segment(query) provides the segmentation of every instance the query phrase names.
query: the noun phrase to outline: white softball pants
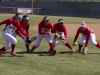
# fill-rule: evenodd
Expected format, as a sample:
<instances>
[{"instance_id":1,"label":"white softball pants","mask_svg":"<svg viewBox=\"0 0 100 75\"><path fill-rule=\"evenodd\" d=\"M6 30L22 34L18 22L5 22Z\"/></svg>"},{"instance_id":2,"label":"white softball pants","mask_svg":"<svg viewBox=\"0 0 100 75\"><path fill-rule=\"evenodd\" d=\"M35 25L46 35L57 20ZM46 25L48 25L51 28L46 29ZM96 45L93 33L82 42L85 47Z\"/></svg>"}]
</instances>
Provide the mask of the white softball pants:
<instances>
[{"instance_id":1,"label":"white softball pants","mask_svg":"<svg viewBox=\"0 0 100 75\"><path fill-rule=\"evenodd\" d=\"M54 41L53 39L54 46L57 45L58 41L61 40L62 43L65 44L68 42L66 41L61 39L58 39L57 36L56 38L54 34ZM64 36L64 32L59 32L57 33L61 36Z\"/></svg>"},{"instance_id":2,"label":"white softball pants","mask_svg":"<svg viewBox=\"0 0 100 75\"><path fill-rule=\"evenodd\" d=\"M41 41L43 38L43 37L47 40L48 44L51 43L52 43L51 37L50 34L38 34L36 43L35 43L34 47L38 47L40 45Z\"/></svg>"},{"instance_id":3,"label":"white softball pants","mask_svg":"<svg viewBox=\"0 0 100 75\"><path fill-rule=\"evenodd\" d=\"M16 44L17 43L17 39L13 36L11 35L13 34L7 33L3 31L2 35L6 41L6 44L5 48L6 50L10 49L12 44Z\"/></svg>"},{"instance_id":4,"label":"white softball pants","mask_svg":"<svg viewBox=\"0 0 100 75\"><path fill-rule=\"evenodd\" d=\"M55 36L53 42L55 47L56 44L57 46L58 41L61 40L62 43L65 44L68 42L66 41L61 39L59 39L56 37Z\"/></svg>"},{"instance_id":5,"label":"white softball pants","mask_svg":"<svg viewBox=\"0 0 100 75\"><path fill-rule=\"evenodd\" d=\"M21 33L22 37L24 37L24 39L23 39L25 44L26 45L27 45L29 44L24 41L26 41L26 37L22 34ZM12 34L16 39L17 35L16 33L15 33Z\"/></svg>"},{"instance_id":6,"label":"white softball pants","mask_svg":"<svg viewBox=\"0 0 100 75\"><path fill-rule=\"evenodd\" d=\"M93 45L97 45L96 38L94 33L91 33L90 36L90 41ZM83 35L81 40L80 40L79 44L82 45L86 42L86 36Z\"/></svg>"}]
</instances>

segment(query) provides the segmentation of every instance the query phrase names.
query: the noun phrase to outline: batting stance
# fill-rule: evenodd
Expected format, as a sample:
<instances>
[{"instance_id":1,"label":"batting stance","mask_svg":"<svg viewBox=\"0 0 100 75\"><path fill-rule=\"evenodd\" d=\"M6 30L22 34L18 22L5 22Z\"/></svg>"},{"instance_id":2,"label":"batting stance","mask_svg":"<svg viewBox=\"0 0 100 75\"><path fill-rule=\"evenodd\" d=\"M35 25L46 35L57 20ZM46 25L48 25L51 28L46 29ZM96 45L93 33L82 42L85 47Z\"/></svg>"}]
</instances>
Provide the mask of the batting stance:
<instances>
[{"instance_id":1,"label":"batting stance","mask_svg":"<svg viewBox=\"0 0 100 75\"><path fill-rule=\"evenodd\" d=\"M29 26L30 26L29 22L28 22L30 18L29 19L28 15L24 15L21 21L20 22L22 28L25 33L30 37L29 30ZM16 38L18 34L25 42L25 45L28 53L29 51L29 45L30 44L26 43L26 38L20 31L16 31L16 33L11 34Z\"/></svg>"},{"instance_id":2,"label":"batting stance","mask_svg":"<svg viewBox=\"0 0 100 75\"><path fill-rule=\"evenodd\" d=\"M52 25L49 21L49 19L46 15L40 23L39 22L38 29L38 35L37 40L35 44L34 46L33 44L33 48L32 46L31 52L33 52L33 50L39 46L42 39L44 37L47 41L51 49L51 53L56 54L56 51L54 49L54 45L51 39L51 35L50 37L51 30L53 30L53 26Z\"/></svg>"},{"instance_id":3,"label":"batting stance","mask_svg":"<svg viewBox=\"0 0 100 75\"><path fill-rule=\"evenodd\" d=\"M88 27L86 25L85 21L82 21L81 26L82 27L79 27L76 34L74 40L73 45L74 47L74 44L76 41L80 33L81 33L82 37L79 43L79 48L77 52L80 53L81 53L81 49L84 43L85 43L85 45L82 51L83 54L87 54L87 50L89 50L87 48L89 40L90 40L91 43L97 47L100 48L100 44L96 42L96 38L94 32Z\"/></svg>"},{"instance_id":4,"label":"batting stance","mask_svg":"<svg viewBox=\"0 0 100 75\"><path fill-rule=\"evenodd\" d=\"M64 45L68 47L71 51L73 54L75 51L72 47L68 41L66 41L67 36L68 36L66 27L65 26L63 23L64 23L63 19L59 19L58 21L59 22L53 25L54 26L54 30L55 34L54 33L54 38L53 43L54 41L54 45L55 47L60 39Z\"/></svg>"},{"instance_id":5,"label":"batting stance","mask_svg":"<svg viewBox=\"0 0 100 75\"><path fill-rule=\"evenodd\" d=\"M28 38L29 38L29 36L23 32L23 31L19 22L21 20L22 16L18 14L16 15L12 18L8 19L4 21L0 22L0 25L5 24L6 24L6 25L3 31L2 35L6 41L6 46L0 49L0 51L5 51L9 49L11 47L12 47L11 51L11 55L14 56L16 56L16 53L14 52L15 46L17 42L17 39L13 36L11 35L14 33L16 32L14 31L19 31ZM1 54L0 53L0 55L1 55Z\"/></svg>"}]
</instances>

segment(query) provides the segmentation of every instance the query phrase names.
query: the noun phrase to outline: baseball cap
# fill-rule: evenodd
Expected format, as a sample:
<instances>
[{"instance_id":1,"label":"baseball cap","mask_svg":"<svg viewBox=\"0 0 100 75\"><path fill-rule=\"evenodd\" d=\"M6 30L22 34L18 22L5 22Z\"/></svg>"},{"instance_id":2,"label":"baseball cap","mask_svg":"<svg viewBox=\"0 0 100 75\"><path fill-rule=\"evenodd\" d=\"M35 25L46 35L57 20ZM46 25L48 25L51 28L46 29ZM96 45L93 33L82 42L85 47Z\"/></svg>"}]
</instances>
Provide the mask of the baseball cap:
<instances>
[{"instance_id":1,"label":"baseball cap","mask_svg":"<svg viewBox=\"0 0 100 75\"><path fill-rule=\"evenodd\" d=\"M45 20L49 20L48 16L46 16L42 19Z\"/></svg>"},{"instance_id":2,"label":"baseball cap","mask_svg":"<svg viewBox=\"0 0 100 75\"><path fill-rule=\"evenodd\" d=\"M60 20L59 18L58 23L64 23L64 22L61 18Z\"/></svg>"},{"instance_id":3,"label":"baseball cap","mask_svg":"<svg viewBox=\"0 0 100 75\"><path fill-rule=\"evenodd\" d=\"M25 17L25 20L30 20L30 18L29 17Z\"/></svg>"},{"instance_id":4,"label":"baseball cap","mask_svg":"<svg viewBox=\"0 0 100 75\"><path fill-rule=\"evenodd\" d=\"M81 23L81 27L86 27L86 23Z\"/></svg>"}]
</instances>

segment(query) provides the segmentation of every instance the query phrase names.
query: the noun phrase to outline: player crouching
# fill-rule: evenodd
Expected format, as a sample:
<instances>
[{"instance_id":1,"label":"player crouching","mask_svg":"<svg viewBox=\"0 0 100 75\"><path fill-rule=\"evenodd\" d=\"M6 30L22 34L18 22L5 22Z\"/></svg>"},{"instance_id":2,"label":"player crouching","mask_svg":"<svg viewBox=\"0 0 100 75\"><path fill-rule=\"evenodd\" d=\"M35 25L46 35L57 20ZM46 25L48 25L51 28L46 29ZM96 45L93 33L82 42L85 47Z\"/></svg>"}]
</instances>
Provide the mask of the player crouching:
<instances>
[{"instance_id":1,"label":"player crouching","mask_svg":"<svg viewBox=\"0 0 100 75\"><path fill-rule=\"evenodd\" d=\"M50 53L54 55L56 54L56 51L54 49L54 45L51 39L51 34L50 36L51 30L55 30L53 29L53 25L49 22L49 19L46 15L40 23L39 22L38 29L38 34L36 43L35 43L30 51L30 52L34 52L32 51L37 48L40 44L41 41L44 37L46 39L51 49Z\"/></svg>"},{"instance_id":2,"label":"player crouching","mask_svg":"<svg viewBox=\"0 0 100 75\"><path fill-rule=\"evenodd\" d=\"M73 54L75 51L72 47L68 41L66 41L67 35L67 30L64 24L62 23L64 23L63 19L59 19L58 21L59 22L53 25L54 27L54 34L55 32L54 37L54 41L53 39L54 46L56 46L58 42L58 40L61 40L64 45L68 47L71 51ZM50 48L49 52L51 50Z\"/></svg>"}]
</instances>

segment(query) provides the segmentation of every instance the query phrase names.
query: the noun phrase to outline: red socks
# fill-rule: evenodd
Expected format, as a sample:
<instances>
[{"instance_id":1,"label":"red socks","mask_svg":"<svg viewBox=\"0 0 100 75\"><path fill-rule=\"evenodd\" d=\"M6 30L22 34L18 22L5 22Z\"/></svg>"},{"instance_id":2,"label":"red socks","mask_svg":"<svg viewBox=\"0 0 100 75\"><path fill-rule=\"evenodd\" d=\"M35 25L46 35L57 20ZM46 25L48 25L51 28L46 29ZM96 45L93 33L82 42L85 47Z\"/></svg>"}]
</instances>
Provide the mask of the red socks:
<instances>
[{"instance_id":1,"label":"red socks","mask_svg":"<svg viewBox=\"0 0 100 75\"><path fill-rule=\"evenodd\" d=\"M14 52L15 46L15 44L12 44L12 48L11 52Z\"/></svg>"},{"instance_id":2,"label":"red socks","mask_svg":"<svg viewBox=\"0 0 100 75\"><path fill-rule=\"evenodd\" d=\"M96 46L96 47L100 48L100 44L98 42Z\"/></svg>"},{"instance_id":3,"label":"red socks","mask_svg":"<svg viewBox=\"0 0 100 75\"><path fill-rule=\"evenodd\" d=\"M65 44L68 48L73 49L69 42L68 42Z\"/></svg>"},{"instance_id":4,"label":"red socks","mask_svg":"<svg viewBox=\"0 0 100 75\"><path fill-rule=\"evenodd\" d=\"M29 45L25 45L27 50L28 52L29 50Z\"/></svg>"},{"instance_id":5,"label":"red socks","mask_svg":"<svg viewBox=\"0 0 100 75\"><path fill-rule=\"evenodd\" d=\"M52 50L53 52L54 48L54 44L53 43L49 43L51 51Z\"/></svg>"},{"instance_id":6,"label":"red socks","mask_svg":"<svg viewBox=\"0 0 100 75\"><path fill-rule=\"evenodd\" d=\"M31 50L33 50L37 47L34 47L34 44Z\"/></svg>"},{"instance_id":7,"label":"red socks","mask_svg":"<svg viewBox=\"0 0 100 75\"><path fill-rule=\"evenodd\" d=\"M81 51L82 45L79 44L79 49L77 49Z\"/></svg>"}]
</instances>

